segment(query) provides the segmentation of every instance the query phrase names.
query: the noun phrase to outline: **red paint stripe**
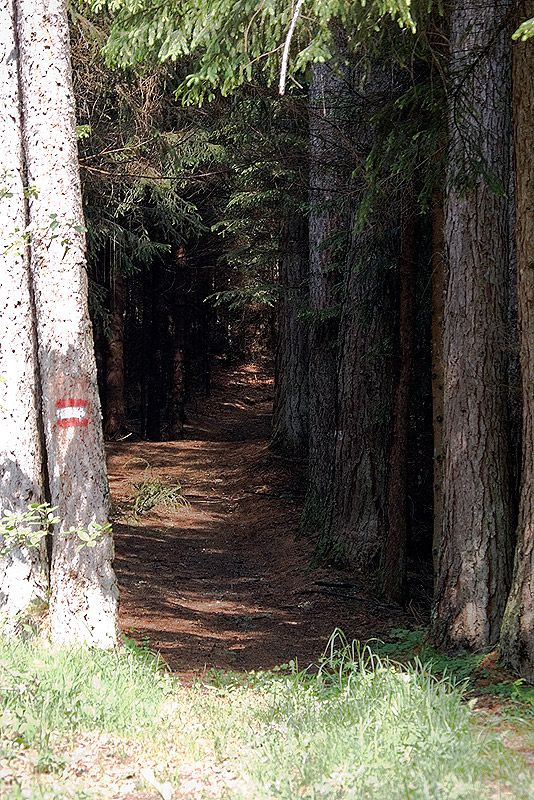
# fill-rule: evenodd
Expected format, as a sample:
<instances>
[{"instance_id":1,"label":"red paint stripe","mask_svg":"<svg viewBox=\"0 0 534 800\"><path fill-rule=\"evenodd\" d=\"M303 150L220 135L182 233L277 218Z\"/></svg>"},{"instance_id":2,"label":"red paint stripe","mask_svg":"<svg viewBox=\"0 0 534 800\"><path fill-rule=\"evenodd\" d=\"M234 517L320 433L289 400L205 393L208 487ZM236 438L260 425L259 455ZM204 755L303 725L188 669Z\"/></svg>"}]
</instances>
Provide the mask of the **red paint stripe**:
<instances>
[{"instance_id":1,"label":"red paint stripe","mask_svg":"<svg viewBox=\"0 0 534 800\"><path fill-rule=\"evenodd\" d=\"M79 399L65 398L56 402L56 408L85 407L89 404L87 400Z\"/></svg>"},{"instance_id":2,"label":"red paint stripe","mask_svg":"<svg viewBox=\"0 0 534 800\"><path fill-rule=\"evenodd\" d=\"M82 419L74 418L65 418L57 421L58 426L62 428L71 427L84 427L88 425L88 421L87 417Z\"/></svg>"}]
</instances>

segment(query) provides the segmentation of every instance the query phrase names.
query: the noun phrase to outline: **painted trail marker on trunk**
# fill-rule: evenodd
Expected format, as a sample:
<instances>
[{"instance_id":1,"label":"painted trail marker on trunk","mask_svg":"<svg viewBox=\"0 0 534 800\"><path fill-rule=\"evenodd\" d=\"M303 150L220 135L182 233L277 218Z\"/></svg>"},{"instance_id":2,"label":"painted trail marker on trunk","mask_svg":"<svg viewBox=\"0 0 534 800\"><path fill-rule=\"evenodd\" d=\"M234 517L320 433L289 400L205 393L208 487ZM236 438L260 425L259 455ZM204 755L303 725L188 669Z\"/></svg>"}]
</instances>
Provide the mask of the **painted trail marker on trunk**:
<instances>
[{"instance_id":1,"label":"painted trail marker on trunk","mask_svg":"<svg viewBox=\"0 0 534 800\"><path fill-rule=\"evenodd\" d=\"M88 404L88 400L73 398L63 398L56 402L56 414L58 421L58 426L63 428L68 427L82 427L87 426L89 421L87 408Z\"/></svg>"}]
</instances>

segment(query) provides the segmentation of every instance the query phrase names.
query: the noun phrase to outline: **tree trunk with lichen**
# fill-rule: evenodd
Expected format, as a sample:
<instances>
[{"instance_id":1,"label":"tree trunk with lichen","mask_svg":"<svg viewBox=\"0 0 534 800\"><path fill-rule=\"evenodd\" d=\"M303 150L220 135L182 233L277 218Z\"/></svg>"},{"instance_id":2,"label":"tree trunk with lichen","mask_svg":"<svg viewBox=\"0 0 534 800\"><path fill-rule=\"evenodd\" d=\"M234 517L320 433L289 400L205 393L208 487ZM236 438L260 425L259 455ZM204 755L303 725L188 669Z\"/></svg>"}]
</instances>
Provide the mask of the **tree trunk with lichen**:
<instances>
[{"instance_id":1,"label":"tree trunk with lichen","mask_svg":"<svg viewBox=\"0 0 534 800\"><path fill-rule=\"evenodd\" d=\"M86 529L93 523L105 525L108 515L108 488L91 327L87 306L87 281L80 186L78 169L67 16L64 0L15 0L23 126L23 146L28 183L37 188L29 203L29 221L33 231L30 244L30 260L35 306L43 422L51 502L61 520L55 531L51 572L50 631L53 641L111 648L118 642L118 589L112 566L113 544L110 532L104 533L93 547L81 547L79 536L67 532L73 527Z\"/></svg>"},{"instance_id":2,"label":"tree trunk with lichen","mask_svg":"<svg viewBox=\"0 0 534 800\"><path fill-rule=\"evenodd\" d=\"M18 63L13 1L3 0L0 4L0 135L3 173L0 182L0 377L0 518L7 512L22 514L28 510L28 505L43 500L42 453L39 425L38 375L29 265L25 243L21 236L27 224L22 145L21 110L17 67ZM33 604L48 602L48 573L46 548L43 540L39 547L15 546L0 557L0 629L3 633L16 631ZM0 535L0 550L4 547Z\"/></svg>"}]
</instances>

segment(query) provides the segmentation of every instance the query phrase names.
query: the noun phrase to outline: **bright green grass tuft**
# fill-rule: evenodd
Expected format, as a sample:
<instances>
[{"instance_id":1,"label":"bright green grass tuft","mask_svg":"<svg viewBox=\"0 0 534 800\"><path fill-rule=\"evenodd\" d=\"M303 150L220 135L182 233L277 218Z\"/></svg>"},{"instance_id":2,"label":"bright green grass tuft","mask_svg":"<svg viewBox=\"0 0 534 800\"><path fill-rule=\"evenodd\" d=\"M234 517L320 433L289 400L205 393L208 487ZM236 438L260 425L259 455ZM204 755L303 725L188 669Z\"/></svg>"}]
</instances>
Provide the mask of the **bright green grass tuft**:
<instances>
[{"instance_id":1,"label":"bright green grass tuft","mask_svg":"<svg viewBox=\"0 0 534 800\"><path fill-rule=\"evenodd\" d=\"M52 734L82 730L102 730L121 733L139 731L158 715L161 704L171 691L172 684L169 676L161 670L155 657L146 651L130 648L115 652L75 649L56 649L30 641L8 641L0 637L0 733L4 750L8 742L46 749Z\"/></svg>"}]
</instances>

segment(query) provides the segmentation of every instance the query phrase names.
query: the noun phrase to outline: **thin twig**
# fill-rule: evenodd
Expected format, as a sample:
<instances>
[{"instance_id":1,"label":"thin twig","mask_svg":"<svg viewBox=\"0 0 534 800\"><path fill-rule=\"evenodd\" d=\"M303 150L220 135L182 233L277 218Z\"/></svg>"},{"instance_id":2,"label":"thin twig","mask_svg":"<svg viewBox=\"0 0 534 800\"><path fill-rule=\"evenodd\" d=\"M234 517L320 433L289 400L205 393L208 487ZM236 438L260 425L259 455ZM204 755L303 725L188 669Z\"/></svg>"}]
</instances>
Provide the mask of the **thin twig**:
<instances>
[{"instance_id":1,"label":"thin twig","mask_svg":"<svg viewBox=\"0 0 534 800\"><path fill-rule=\"evenodd\" d=\"M297 0L297 1L283 49L279 87L279 95L285 95L286 80L290 47L297 21L300 15L304 0Z\"/></svg>"}]
</instances>

